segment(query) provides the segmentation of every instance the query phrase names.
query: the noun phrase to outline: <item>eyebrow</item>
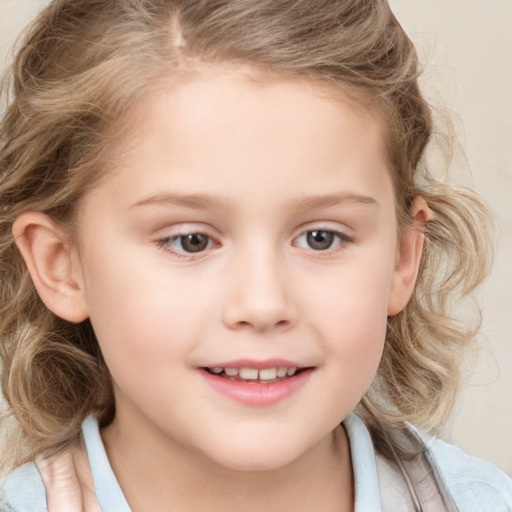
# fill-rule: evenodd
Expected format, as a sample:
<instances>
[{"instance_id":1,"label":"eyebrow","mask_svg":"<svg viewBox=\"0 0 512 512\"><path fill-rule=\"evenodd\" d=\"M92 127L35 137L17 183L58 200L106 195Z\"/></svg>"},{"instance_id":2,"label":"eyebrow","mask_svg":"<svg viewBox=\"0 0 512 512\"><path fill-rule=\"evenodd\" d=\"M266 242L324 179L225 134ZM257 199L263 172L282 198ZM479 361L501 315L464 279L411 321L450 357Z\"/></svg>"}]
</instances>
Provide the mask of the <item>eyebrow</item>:
<instances>
[{"instance_id":1,"label":"eyebrow","mask_svg":"<svg viewBox=\"0 0 512 512\"><path fill-rule=\"evenodd\" d=\"M220 200L208 195L202 194L189 194L185 195L164 193L149 196L139 200L129 207L135 207L151 205L164 205L179 206L197 209L210 209L218 206L223 203Z\"/></svg>"},{"instance_id":2,"label":"eyebrow","mask_svg":"<svg viewBox=\"0 0 512 512\"><path fill-rule=\"evenodd\" d=\"M153 205L165 205L185 207L193 209L198 209L207 210L221 207L226 205L226 201L206 194L174 194L162 193L142 198L129 207L135 207ZM373 197L354 193L342 193L323 196L325 195L300 198L296 204L296 210L311 210L336 206L340 206L353 203L378 207L378 203Z\"/></svg>"},{"instance_id":3,"label":"eyebrow","mask_svg":"<svg viewBox=\"0 0 512 512\"><path fill-rule=\"evenodd\" d=\"M347 204L359 204L377 207L379 206L378 202L373 197L354 193L343 193L339 194L335 194L326 196L320 196L306 197L300 200L297 204L297 210L308 210L331 207L334 206L341 206Z\"/></svg>"}]
</instances>

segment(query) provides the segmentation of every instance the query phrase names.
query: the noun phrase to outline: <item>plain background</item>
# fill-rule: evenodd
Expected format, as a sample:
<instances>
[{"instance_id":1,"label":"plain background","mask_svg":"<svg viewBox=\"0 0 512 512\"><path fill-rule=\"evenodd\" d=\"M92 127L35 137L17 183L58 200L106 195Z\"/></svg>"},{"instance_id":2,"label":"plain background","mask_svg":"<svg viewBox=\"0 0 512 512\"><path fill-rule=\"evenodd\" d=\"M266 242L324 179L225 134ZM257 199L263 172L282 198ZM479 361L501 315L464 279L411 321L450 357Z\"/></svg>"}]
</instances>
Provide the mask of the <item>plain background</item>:
<instances>
[{"instance_id":1,"label":"plain background","mask_svg":"<svg viewBox=\"0 0 512 512\"><path fill-rule=\"evenodd\" d=\"M469 452L492 461L512 474L512 291L512 0L391 0L392 6L410 36L415 40L426 70L422 82L428 96L438 103L442 101L454 119L458 134L465 151L473 174L461 174L463 181L474 186L491 204L498 218L500 229L500 236L493 275L479 293L484 320L480 337L477 369L461 398L458 411L448 428L446 436ZM8 62L10 48L21 29L48 0L0 0L0 69Z\"/></svg>"}]
</instances>

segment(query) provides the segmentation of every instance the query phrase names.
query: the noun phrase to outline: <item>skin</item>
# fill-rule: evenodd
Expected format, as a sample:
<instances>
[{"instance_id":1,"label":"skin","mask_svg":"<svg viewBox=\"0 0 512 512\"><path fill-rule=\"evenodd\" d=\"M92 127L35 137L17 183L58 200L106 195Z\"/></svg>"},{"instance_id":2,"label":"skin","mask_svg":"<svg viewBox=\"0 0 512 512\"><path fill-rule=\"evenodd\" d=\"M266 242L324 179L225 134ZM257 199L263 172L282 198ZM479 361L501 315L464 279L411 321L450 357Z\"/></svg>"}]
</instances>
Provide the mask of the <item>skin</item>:
<instances>
[{"instance_id":1,"label":"skin","mask_svg":"<svg viewBox=\"0 0 512 512\"><path fill-rule=\"evenodd\" d=\"M340 422L354 409L374 377L383 351L387 318L404 308L414 287L423 241L422 231L410 226L398 237L395 201L380 120L366 113L340 94L307 82L252 79L243 72L203 73L181 84L165 87L139 107L137 141L125 146L120 161L83 200L74 244L47 216L33 211L22 215L15 224L15 234L38 291L50 310L72 322L90 318L114 381L117 417L101 432L112 465L132 510L219 510L225 506L227 495L234 510L328 511L353 510L353 480L348 443ZM244 405L211 389L198 368L243 358L259 361L279 357L314 369L303 386L286 399L267 406ZM190 254L182 247L180 235L202 232L208 242L204 250ZM316 230L333 237L331 248L312 248L306 235ZM428 206L418 197L410 212L418 223L428 220Z\"/></svg>"}]
</instances>

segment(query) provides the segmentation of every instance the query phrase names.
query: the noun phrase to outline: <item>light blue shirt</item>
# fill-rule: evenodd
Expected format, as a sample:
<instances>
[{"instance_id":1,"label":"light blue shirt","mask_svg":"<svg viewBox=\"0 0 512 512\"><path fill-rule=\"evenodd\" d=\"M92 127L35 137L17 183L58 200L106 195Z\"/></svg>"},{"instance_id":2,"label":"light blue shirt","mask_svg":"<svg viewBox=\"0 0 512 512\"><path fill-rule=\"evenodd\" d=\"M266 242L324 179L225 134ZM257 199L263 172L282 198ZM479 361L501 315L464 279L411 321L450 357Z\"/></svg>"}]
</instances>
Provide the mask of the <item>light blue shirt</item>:
<instances>
[{"instance_id":1,"label":"light blue shirt","mask_svg":"<svg viewBox=\"0 0 512 512\"><path fill-rule=\"evenodd\" d=\"M468 455L456 447L433 437L428 443L436 459L453 498L460 512L512 512L512 481L506 474L490 463ZM343 423L349 438L355 481L355 512L382 512L374 449L368 431L363 423L355 414L350 414ZM102 512L131 512L127 502L113 472L100 436L97 420L91 415L83 424L83 431L98 501ZM0 512L47 512L45 489L35 464L27 464L13 471L1 484L5 504L0 503Z\"/></svg>"}]
</instances>

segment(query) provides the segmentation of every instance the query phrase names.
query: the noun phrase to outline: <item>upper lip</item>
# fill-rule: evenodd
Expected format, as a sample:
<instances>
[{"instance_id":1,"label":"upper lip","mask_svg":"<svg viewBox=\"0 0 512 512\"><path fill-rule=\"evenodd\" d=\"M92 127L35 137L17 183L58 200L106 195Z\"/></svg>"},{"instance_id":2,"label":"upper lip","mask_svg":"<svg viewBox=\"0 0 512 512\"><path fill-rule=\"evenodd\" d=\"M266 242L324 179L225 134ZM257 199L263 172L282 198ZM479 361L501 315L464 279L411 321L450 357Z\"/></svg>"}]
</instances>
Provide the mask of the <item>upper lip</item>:
<instances>
[{"instance_id":1,"label":"upper lip","mask_svg":"<svg viewBox=\"0 0 512 512\"><path fill-rule=\"evenodd\" d=\"M308 367L308 366L297 362L285 359L279 359L274 359L259 360L247 359L241 359L226 361L215 362L214 364L208 364L201 367L206 368L244 368L263 369L280 367L295 368L299 369Z\"/></svg>"}]
</instances>

